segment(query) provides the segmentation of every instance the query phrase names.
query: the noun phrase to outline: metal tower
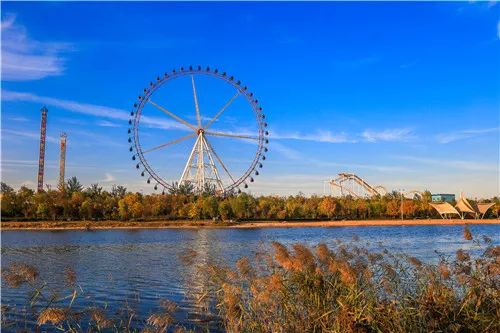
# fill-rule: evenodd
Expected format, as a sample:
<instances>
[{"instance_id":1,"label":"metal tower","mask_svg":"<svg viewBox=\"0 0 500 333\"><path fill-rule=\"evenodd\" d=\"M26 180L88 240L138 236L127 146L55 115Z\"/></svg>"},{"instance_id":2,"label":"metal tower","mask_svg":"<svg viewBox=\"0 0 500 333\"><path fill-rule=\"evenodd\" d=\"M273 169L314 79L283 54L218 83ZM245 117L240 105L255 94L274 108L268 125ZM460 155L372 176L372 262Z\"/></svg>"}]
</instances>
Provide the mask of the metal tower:
<instances>
[{"instance_id":1,"label":"metal tower","mask_svg":"<svg viewBox=\"0 0 500 333\"><path fill-rule=\"evenodd\" d=\"M48 109L44 106L41 110L41 117L40 140L39 161L38 180L38 184L37 188L38 192L43 191L44 166L45 158L46 131L46 125Z\"/></svg>"},{"instance_id":2,"label":"metal tower","mask_svg":"<svg viewBox=\"0 0 500 333\"><path fill-rule=\"evenodd\" d=\"M58 187L59 185L59 190L64 190L65 178L65 166L66 150L67 134L63 132L60 136L60 151L59 172L59 180Z\"/></svg>"},{"instance_id":3,"label":"metal tower","mask_svg":"<svg viewBox=\"0 0 500 333\"><path fill-rule=\"evenodd\" d=\"M206 139L203 129L198 129L198 136L187 162L181 177L179 181L179 185L190 182L194 184L196 190L201 192L205 189L205 185L211 182L215 183L217 190L224 191L224 188L214 161L212 156L212 152L218 159L218 157L210 144ZM221 164L224 170L228 171L223 164Z\"/></svg>"}]
</instances>

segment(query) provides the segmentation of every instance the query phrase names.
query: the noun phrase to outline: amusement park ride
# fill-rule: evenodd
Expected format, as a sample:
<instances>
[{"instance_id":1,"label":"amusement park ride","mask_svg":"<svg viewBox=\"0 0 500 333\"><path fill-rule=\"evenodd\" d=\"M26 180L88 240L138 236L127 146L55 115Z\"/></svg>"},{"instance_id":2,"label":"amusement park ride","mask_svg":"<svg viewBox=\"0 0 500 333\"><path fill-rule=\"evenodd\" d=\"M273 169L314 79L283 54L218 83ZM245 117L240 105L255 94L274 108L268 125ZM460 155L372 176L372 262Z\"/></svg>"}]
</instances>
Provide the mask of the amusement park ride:
<instances>
[{"instance_id":1,"label":"amusement park ride","mask_svg":"<svg viewBox=\"0 0 500 333\"><path fill-rule=\"evenodd\" d=\"M387 194L387 190L382 185L373 186L369 184L364 180L360 177L355 174L351 173L339 173L336 178L333 179L328 182L331 187L333 194L340 194L340 196L350 195L357 198L374 196Z\"/></svg>"},{"instance_id":2,"label":"amusement park ride","mask_svg":"<svg viewBox=\"0 0 500 333\"><path fill-rule=\"evenodd\" d=\"M327 181L327 183L330 187L332 195L337 196L351 196L355 198L366 198L376 196L382 196L388 193L387 189L384 186L380 185L373 186L357 175L352 173L339 173L336 178ZM408 191L400 191L402 196L407 197L422 196L422 192L414 190Z\"/></svg>"},{"instance_id":3,"label":"amusement park ride","mask_svg":"<svg viewBox=\"0 0 500 333\"><path fill-rule=\"evenodd\" d=\"M201 192L211 187L215 189L217 194L224 194L234 192L241 192L240 187L247 188L249 182L254 182L253 176L259 175L258 169L263 167L262 161L266 159L264 153L268 151L268 130L262 108L252 92L238 80L227 74L216 69L189 66L188 68L181 68L159 76L144 89L134 104L134 108L130 115L128 134L130 146L129 151L133 152L132 160L137 161L136 168L140 170L142 176L147 178L147 183L155 182L154 189L162 188L164 191L187 184L193 185L195 192ZM141 140L148 135L140 125L148 115L144 115L146 108L151 106L160 111L184 129L189 134L175 137L170 140L146 149L142 147ZM155 169L145 156L153 152L169 148L190 139L195 139L191 149L184 152L187 159L183 170L178 170L180 175L177 184L168 180ZM230 87L233 94L214 116L204 123L198 100L198 93L195 85L202 76L224 83ZM188 122L188 115L184 118L175 111L171 111L169 106L176 101L168 101L157 96L161 90L168 89L167 82L175 81L184 78L189 78L192 91L196 123ZM231 131L223 131L213 130L211 126L226 114L231 112L230 107L240 96L245 100L249 114L253 113L255 133L239 133ZM236 139L228 140L226 144L235 146L239 149L244 150L251 145L241 145L242 141L253 144L254 154L247 168L241 174L233 174L228 164L224 162L214 146L212 138Z\"/></svg>"}]
</instances>

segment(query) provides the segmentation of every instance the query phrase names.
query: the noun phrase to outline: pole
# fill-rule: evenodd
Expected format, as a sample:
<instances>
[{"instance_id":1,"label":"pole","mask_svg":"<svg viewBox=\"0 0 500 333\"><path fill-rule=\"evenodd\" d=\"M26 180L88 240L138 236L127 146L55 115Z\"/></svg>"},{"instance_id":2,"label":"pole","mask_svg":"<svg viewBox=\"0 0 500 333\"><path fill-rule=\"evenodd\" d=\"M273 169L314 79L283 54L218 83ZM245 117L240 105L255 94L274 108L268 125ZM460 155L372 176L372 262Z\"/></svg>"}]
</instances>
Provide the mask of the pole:
<instances>
[{"instance_id":1,"label":"pole","mask_svg":"<svg viewBox=\"0 0 500 333\"><path fill-rule=\"evenodd\" d=\"M65 168L66 150L67 138L67 134L63 132L60 137L60 153L59 174L59 190L62 191L64 190L65 178Z\"/></svg>"},{"instance_id":2,"label":"pole","mask_svg":"<svg viewBox=\"0 0 500 333\"><path fill-rule=\"evenodd\" d=\"M45 156L46 133L46 127L47 115L48 109L44 106L41 110L41 119L40 136L39 159L39 165L37 183L37 191L39 192L43 191L44 168Z\"/></svg>"}]
</instances>

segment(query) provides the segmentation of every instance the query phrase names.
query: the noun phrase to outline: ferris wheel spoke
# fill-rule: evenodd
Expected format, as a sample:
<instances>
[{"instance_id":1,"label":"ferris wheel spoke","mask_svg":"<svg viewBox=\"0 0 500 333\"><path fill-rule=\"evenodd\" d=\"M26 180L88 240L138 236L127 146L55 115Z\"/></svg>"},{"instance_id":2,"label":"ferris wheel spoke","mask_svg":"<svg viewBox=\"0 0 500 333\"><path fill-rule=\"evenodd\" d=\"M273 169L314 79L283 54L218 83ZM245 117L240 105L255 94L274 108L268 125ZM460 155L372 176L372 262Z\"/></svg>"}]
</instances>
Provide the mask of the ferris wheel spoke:
<instances>
[{"instance_id":1,"label":"ferris wheel spoke","mask_svg":"<svg viewBox=\"0 0 500 333\"><path fill-rule=\"evenodd\" d=\"M198 100L197 96L195 83L193 74L191 77L193 93L194 100L196 112L196 116L198 127L199 128L201 128L201 116L200 116Z\"/></svg>"},{"instance_id":2,"label":"ferris wheel spoke","mask_svg":"<svg viewBox=\"0 0 500 333\"><path fill-rule=\"evenodd\" d=\"M227 137L234 138L245 139L254 140L258 141L258 137L248 135L238 134L229 133L219 132L205 131L205 134L213 136Z\"/></svg>"},{"instance_id":3,"label":"ferris wheel spoke","mask_svg":"<svg viewBox=\"0 0 500 333\"><path fill-rule=\"evenodd\" d=\"M204 127L205 130L209 128L212 123L225 111L240 94L240 91L237 91L235 95L233 95L230 99L219 111Z\"/></svg>"},{"instance_id":4,"label":"ferris wheel spoke","mask_svg":"<svg viewBox=\"0 0 500 333\"><path fill-rule=\"evenodd\" d=\"M150 103L157 108L168 115L176 120L181 123L194 130L195 131L197 131L197 128L193 125L189 123L173 113L168 110L157 104L151 100L149 100L149 104Z\"/></svg>"},{"instance_id":5,"label":"ferris wheel spoke","mask_svg":"<svg viewBox=\"0 0 500 333\"><path fill-rule=\"evenodd\" d=\"M189 135L188 135L175 140L171 141L165 143L149 149L147 150L142 151L143 154L151 152L165 147L168 146L175 144L188 139L196 136L198 134L194 133Z\"/></svg>"},{"instance_id":6,"label":"ferris wheel spoke","mask_svg":"<svg viewBox=\"0 0 500 333\"><path fill-rule=\"evenodd\" d=\"M234 178L233 177L230 173L225 165L222 161L222 160L215 151L214 149L208 140L205 137L205 142L208 146L210 150L216 158L223 169L227 174L234 184L235 182Z\"/></svg>"}]
</instances>

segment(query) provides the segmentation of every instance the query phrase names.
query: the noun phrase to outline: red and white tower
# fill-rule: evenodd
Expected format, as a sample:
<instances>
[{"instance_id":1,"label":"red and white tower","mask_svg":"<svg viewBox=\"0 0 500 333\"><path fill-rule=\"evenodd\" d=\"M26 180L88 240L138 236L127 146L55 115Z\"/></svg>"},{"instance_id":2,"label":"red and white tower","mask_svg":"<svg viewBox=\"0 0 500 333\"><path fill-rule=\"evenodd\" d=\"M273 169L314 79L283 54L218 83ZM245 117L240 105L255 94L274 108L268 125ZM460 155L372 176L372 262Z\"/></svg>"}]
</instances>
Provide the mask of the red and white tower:
<instances>
[{"instance_id":1,"label":"red and white tower","mask_svg":"<svg viewBox=\"0 0 500 333\"><path fill-rule=\"evenodd\" d=\"M37 188L38 192L43 191L44 166L45 158L46 131L46 125L48 109L44 106L41 110L41 117L40 140L39 162L38 179L38 184Z\"/></svg>"}]
</instances>

